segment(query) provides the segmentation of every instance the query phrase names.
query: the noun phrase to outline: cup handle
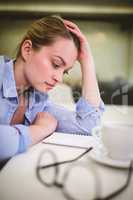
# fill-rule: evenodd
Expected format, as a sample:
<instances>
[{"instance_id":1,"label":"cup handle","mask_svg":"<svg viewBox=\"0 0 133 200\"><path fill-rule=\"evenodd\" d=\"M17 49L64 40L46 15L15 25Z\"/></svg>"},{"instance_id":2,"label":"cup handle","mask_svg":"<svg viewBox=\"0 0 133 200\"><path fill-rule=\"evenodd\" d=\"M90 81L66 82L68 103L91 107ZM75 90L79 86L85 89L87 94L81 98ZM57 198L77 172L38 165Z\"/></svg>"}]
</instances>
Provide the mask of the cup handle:
<instances>
[{"instance_id":1,"label":"cup handle","mask_svg":"<svg viewBox=\"0 0 133 200\"><path fill-rule=\"evenodd\" d=\"M98 127L94 127L92 131L92 136L97 140L101 139L101 127L97 126Z\"/></svg>"},{"instance_id":2,"label":"cup handle","mask_svg":"<svg viewBox=\"0 0 133 200\"><path fill-rule=\"evenodd\" d=\"M107 155L107 151L105 147L104 148L104 144L103 144L101 135L102 127L98 126L94 128L93 128L92 132L92 136L93 136L97 144L97 145L96 149L97 147L101 153L105 155Z\"/></svg>"}]
</instances>

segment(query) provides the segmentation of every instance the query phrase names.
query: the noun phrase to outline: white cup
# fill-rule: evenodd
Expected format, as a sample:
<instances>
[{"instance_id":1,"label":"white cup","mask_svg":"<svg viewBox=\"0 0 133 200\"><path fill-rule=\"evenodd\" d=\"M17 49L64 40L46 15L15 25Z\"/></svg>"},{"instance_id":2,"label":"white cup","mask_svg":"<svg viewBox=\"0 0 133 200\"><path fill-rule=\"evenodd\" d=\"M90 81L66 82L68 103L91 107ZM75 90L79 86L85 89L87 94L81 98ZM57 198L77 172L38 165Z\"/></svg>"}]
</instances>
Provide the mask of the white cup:
<instances>
[{"instance_id":1,"label":"white cup","mask_svg":"<svg viewBox=\"0 0 133 200\"><path fill-rule=\"evenodd\" d=\"M104 146L107 151L108 157L115 160L129 160L133 159L133 124L129 124L121 122L106 122L100 127L102 128L97 128L93 130L93 135L96 136L100 137L102 142Z\"/></svg>"}]
</instances>

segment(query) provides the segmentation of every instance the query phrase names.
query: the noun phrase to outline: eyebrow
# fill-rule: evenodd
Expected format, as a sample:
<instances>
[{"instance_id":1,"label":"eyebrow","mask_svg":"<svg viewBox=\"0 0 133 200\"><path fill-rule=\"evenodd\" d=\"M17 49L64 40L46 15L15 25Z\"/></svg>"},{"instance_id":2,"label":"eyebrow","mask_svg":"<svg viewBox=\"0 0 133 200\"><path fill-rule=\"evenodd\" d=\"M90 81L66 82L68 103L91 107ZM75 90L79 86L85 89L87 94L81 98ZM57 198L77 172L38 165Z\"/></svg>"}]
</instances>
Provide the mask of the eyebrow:
<instances>
[{"instance_id":1,"label":"eyebrow","mask_svg":"<svg viewBox=\"0 0 133 200\"><path fill-rule=\"evenodd\" d=\"M66 63L63 58L57 55L54 55L55 57L60 58L64 65L66 66ZM73 66L70 67L66 70L64 71L68 71L67 72L73 68Z\"/></svg>"},{"instance_id":2,"label":"eyebrow","mask_svg":"<svg viewBox=\"0 0 133 200\"><path fill-rule=\"evenodd\" d=\"M72 68L71 66L69 69L64 70L64 72L68 73Z\"/></svg>"},{"instance_id":3,"label":"eyebrow","mask_svg":"<svg viewBox=\"0 0 133 200\"><path fill-rule=\"evenodd\" d=\"M64 63L62 64L66 65L66 63L62 57L55 55L56 57L60 58L60 60Z\"/></svg>"}]
</instances>

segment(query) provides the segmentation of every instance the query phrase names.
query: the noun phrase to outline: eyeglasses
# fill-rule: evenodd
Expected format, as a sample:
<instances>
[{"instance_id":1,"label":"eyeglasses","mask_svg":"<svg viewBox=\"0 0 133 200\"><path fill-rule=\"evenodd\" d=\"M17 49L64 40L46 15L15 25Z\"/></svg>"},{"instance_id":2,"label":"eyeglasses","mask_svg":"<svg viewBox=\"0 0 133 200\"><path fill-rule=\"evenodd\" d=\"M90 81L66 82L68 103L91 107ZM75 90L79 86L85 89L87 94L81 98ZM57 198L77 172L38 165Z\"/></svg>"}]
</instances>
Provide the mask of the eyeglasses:
<instances>
[{"instance_id":1,"label":"eyeglasses","mask_svg":"<svg viewBox=\"0 0 133 200\"><path fill-rule=\"evenodd\" d=\"M109 200L115 197L124 191L128 186L130 184L131 178L132 173L133 161L130 162L130 167L129 165L127 179L124 185L112 193L107 196L102 198L98 197L90 197L89 190L90 185L91 187L91 183L89 179L88 173L89 171L85 164L84 166L84 161L81 162L81 159L90 152L93 148L91 147L87 149L84 152L72 159L58 162L56 154L52 151L48 149L41 152L39 157L38 160L36 168L36 174L37 178L44 186L49 187L54 187L54 186L61 189L63 194L66 199L71 200L79 200L81 199L80 194L77 193L79 192L88 200L92 199L95 200ZM81 186L84 191L81 192Z\"/></svg>"}]
</instances>

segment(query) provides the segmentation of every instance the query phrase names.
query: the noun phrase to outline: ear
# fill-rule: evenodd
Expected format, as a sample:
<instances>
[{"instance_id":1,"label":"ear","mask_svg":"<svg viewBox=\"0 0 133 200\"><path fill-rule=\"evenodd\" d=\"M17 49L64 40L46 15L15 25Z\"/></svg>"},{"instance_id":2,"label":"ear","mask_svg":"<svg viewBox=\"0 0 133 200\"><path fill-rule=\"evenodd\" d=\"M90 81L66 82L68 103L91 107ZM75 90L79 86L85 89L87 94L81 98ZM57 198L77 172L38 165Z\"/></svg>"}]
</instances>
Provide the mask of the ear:
<instances>
[{"instance_id":1,"label":"ear","mask_svg":"<svg viewBox=\"0 0 133 200\"><path fill-rule=\"evenodd\" d=\"M30 54L31 56L32 48L32 44L31 40L25 40L22 45L21 48L21 55L24 61L26 61L28 58Z\"/></svg>"}]
</instances>

